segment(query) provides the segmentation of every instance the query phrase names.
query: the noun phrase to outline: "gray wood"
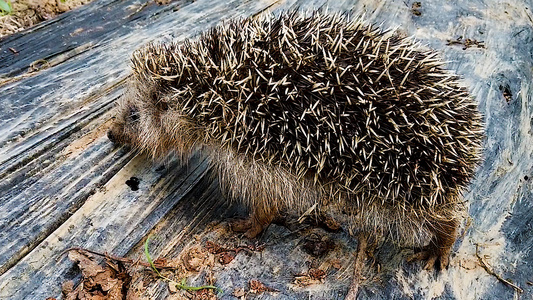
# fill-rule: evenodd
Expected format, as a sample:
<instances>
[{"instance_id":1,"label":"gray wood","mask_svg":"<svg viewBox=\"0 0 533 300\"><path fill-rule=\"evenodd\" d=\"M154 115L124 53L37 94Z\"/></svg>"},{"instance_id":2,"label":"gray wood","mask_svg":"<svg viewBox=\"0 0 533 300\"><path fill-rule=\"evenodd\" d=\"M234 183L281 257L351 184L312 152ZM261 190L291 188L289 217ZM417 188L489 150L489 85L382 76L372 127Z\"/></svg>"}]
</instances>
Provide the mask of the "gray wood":
<instances>
[{"instance_id":1,"label":"gray wood","mask_svg":"<svg viewBox=\"0 0 533 300\"><path fill-rule=\"evenodd\" d=\"M364 271L368 278L360 298L377 299L405 298L478 299L507 299L518 296L518 292L500 282L479 265L475 247L493 271L523 288L526 300L533 296L533 250L533 92L533 15L531 2L486 0L458 1L421 0L420 16L410 11L414 1L306 1L298 0L276 1L177 1L165 7L133 0L124 1L98 0L93 3L0 41L0 145L0 299L42 299L60 296L60 283L68 279L79 280L79 274L67 257L57 257L66 247L77 246L134 258L143 257L142 243L152 233L151 255L178 260L190 247L205 245L206 241L241 244L252 243L229 232L226 220L231 217L246 215L241 206L231 205L222 197L204 159L198 155L184 165L172 159L154 163L123 148L115 148L105 137L114 101L120 94L129 70L129 54L150 40L181 40L195 35L227 18L252 16L269 9L275 13L287 9L308 10L326 5L330 10L364 14L366 19L385 28L394 28L441 52L449 68L463 77L465 84L476 98L486 119L485 159L465 196L469 203L470 222L456 245L449 269L438 274L421 270L420 265L403 262L411 250L398 248L386 241L378 247L374 266ZM210 272L223 291L221 299L231 299L233 290L247 286L249 280L256 279L280 291L247 298L274 299L342 299L347 291L357 241L344 232L331 233L308 225L271 225L258 241L267 246L261 253L239 253L233 262L224 266L217 264L198 273L187 274L188 284L204 284ZM146 275L133 278L145 299L175 298L185 293L170 295L166 283ZM315 258L305 252L302 246L306 238L317 235L329 237L336 246L325 257ZM327 270L326 282L302 288L294 285L295 274L307 272L311 265ZM460 37L483 41L484 48L467 47L447 42ZM32 63L43 59L48 61L49 68L29 73ZM133 192L124 182L132 176L140 178L139 190ZM342 265L338 270L331 265L338 259Z\"/></svg>"}]
</instances>

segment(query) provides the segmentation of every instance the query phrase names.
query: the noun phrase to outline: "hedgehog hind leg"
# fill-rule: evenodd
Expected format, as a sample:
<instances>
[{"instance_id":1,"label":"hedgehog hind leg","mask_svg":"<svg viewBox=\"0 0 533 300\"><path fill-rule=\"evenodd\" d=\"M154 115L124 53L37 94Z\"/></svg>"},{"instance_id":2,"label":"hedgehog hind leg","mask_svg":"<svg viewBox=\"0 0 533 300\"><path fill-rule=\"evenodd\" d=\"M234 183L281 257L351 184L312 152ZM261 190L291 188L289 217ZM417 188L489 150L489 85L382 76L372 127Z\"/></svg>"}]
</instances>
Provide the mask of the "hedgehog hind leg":
<instances>
[{"instance_id":1,"label":"hedgehog hind leg","mask_svg":"<svg viewBox=\"0 0 533 300\"><path fill-rule=\"evenodd\" d=\"M449 258L453 245L456 240L459 223L457 220L449 220L445 221L437 221L431 226L434 236L429 244L416 253L410 256L407 260L409 262L426 260L426 263L424 269L429 270L437 268L443 270L447 268L449 264Z\"/></svg>"}]
</instances>

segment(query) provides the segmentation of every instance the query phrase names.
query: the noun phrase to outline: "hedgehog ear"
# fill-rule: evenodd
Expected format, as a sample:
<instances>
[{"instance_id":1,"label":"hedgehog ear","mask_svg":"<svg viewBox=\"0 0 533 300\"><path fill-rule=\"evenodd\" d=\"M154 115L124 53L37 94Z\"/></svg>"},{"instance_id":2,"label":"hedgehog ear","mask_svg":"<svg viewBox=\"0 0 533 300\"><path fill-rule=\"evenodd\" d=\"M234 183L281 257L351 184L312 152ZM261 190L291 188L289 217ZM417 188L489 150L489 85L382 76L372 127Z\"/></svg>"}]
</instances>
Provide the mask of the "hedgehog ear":
<instances>
[{"instance_id":1,"label":"hedgehog ear","mask_svg":"<svg viewBox=\"0 0 533 300\"><path fill-rule=\"evenodd\" d=\"M149 90L149 98L152 103L157 103L160 97L159 98L159 93L157 91L157 87L154 87Z\"/></svg>"},{"instance_id":2,"label":"hedgehog ear","mask_svg":"<svg viewBox=\"0 0 533 300\"><path fill-rule=\"evenodd\" d=\"M158 93L156 89L154 89L150 94L151 101L157 109L164 111L168 110L169 107L167 102L162 99L159 92Z\"/></svg>"}]
</instances>

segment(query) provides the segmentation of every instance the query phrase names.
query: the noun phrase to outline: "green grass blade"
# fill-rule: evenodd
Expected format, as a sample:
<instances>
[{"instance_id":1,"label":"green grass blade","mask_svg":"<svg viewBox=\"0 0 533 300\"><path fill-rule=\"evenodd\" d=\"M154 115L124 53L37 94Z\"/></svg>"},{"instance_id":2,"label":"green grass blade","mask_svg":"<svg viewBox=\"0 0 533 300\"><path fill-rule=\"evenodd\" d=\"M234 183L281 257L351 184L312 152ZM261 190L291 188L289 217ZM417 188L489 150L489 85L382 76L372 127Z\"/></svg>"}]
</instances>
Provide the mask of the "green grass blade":
<instances>
[{"instance_id":1,"label":"green grass blade","mask_svg":"<svg viewBox=\"0 0 533 300\"><path fill-rule=\"evenodd\" d=\"M144 247L144 249L145 255L149 263L152 268L157 274L160 277L165 278L158 270L155 266L149 252L149 245L150 235L145 242Z\"/></svg>"},{"instance_id":2,"label":"green grass blade","mask_svg":"<svg viewBox=\"0 0 533 300\"><path fill-rule=\"evenodd\" d=\"M12 12L12 7L11 3L3 0L0 0L0 11L3 15L7 14L11 14Z\"/></svg>"}]
</instances>

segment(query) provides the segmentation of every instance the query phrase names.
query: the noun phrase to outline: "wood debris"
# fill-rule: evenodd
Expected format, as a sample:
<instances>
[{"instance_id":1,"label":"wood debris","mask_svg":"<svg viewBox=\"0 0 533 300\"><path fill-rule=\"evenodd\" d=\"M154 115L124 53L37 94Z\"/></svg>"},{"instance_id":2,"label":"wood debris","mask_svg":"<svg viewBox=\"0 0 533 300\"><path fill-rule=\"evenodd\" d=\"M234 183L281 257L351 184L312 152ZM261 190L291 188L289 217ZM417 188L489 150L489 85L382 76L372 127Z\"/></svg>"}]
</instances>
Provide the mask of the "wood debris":
<instances>
[{"instance_id":1,"label":"wood debris","mask_svg":"<svg viewBox=\"0 0 533 300\"><path fill-rule=\"evenodd\" d=\"M463 50L465 50L472 47L481 48L485 48L485 45L483 41L478 41L474 39L470 39L470 38L463 39L463 36L459 36L456 40L447 40L447 44L445 44L449 46L454 45L461 45L463 46Z\"/></svg>"}]
</instances>

